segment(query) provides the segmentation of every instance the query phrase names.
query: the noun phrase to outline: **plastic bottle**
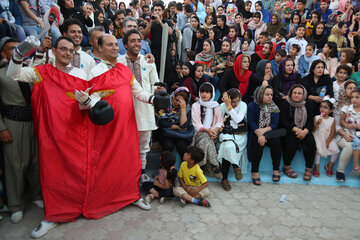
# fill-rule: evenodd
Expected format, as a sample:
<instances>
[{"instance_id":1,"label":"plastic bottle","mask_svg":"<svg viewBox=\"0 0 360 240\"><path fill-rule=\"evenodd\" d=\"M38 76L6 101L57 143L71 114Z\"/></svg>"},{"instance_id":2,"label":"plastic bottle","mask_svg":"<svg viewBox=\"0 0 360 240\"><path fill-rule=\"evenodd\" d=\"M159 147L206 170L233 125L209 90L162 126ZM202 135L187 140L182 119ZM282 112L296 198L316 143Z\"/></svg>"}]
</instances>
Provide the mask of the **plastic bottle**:
<instances>
[{"instance_id":1,"label":"plastic bottle","mask_svg":"<svg viewBox=\"0 0 360 240\"><path fill-rule=\"evenodd\" d=\"M326 94L326 86L324 86L321 90L319 94L320 97L324 97Z\"/></svg>"}]
</instances>

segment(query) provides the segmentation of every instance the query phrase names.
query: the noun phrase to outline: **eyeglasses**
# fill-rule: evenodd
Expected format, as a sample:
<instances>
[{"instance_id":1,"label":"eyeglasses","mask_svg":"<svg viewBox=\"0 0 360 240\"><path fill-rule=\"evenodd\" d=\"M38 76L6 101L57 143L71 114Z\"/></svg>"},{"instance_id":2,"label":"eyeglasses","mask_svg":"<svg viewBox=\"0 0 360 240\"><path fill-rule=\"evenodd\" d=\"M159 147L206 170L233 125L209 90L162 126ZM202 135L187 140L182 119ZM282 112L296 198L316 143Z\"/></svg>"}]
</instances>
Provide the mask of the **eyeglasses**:
<instances>
[{"instance_id":1,"label":"eyeglasses","mask_svg":"<svg viewBox=\"0 0 360 240\"><path fill-rule=\"evenodd\" d=\"M73 49L69 49L65 47L61 47L59 48L55 48L58 49L62 52L69 52L70 54L74 54L75 52L75 50Z\"/></svg>"}]
</instances>

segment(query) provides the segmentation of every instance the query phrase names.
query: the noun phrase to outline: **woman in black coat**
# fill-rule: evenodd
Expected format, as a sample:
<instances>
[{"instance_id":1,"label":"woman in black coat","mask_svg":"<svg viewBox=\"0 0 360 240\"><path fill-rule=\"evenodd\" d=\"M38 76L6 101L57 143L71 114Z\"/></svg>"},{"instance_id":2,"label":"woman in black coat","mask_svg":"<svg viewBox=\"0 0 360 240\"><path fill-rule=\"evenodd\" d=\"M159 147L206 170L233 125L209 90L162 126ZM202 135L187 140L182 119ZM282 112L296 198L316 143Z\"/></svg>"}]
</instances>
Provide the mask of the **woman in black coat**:
<instances>
[{"instance_id":1,"label":"woman in black coat","mask_svg":"<svg viewBox=\"0 0 360 240\"><path fill-rule=\"evenodd\" d=\"M333 82L330 76L324 73L325 67L325 63L321 60L315 60L312 64L310 68L310 73L302 79L302 84L307 91L308 95L308 99L313 104L314 114L317 115L319 114L319 106L324 96L329 96L330 98L334 96L333 91ZM325 94L322 94L322 90L326 90Z\"/></svg>"},{"instance_id":2,"label":"woman in black coat","mask_svg":"<svg viewBox=\"0 0 360 240\"><path fill-rule=\"evenodd\" d=\"M280 107L280 127L285 128L287 132L286 136L283 139L283 156L284 164L283 171L289 178L296 178L297 174L291 169L291 162L295 155L297 150L303 150L305 161L305 171L303 179L306 181L310 181L312 176L312 166L314 161L316 150L316 144L312 133L314 113L313 113L312 104L309 104L306 100L307 96L307 92L304 86L295 83L289 91L287 99L282 104Z\"/></svg>"}]
</instances>

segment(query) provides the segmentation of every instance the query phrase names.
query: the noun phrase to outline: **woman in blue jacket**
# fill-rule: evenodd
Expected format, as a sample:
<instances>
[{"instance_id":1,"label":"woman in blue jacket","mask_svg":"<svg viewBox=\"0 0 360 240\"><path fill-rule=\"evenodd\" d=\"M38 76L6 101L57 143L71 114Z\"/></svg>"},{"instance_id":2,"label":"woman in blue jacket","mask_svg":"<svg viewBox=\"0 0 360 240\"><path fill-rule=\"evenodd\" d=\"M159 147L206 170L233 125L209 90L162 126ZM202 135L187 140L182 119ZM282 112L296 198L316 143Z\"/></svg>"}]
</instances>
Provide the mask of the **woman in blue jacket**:
<instances>
[{"instance_id":1,"label":"woman in blue jacket","mask_svg":"<svg viewBox=\"0 0 360 240\"><path fill-rule=\"evenodd\" d=\"M273 96L273 91L272 87L268 85L269 86L261 86L256 89L254 93L254 102L251 102L248 106L248 113L247 113L249 129L249 137L248 141L251 145L249 151L252 157L252 169L251 171L253 183L258 186L262 184L259 175L259 166L265 146L270 147L271 156L273 165L273 182L278 182L280 179L280 175L279 168L282 150L281 146L281 142L279 137L269 139L265 137L265 133L278 128L279 120L279 114L280 110L272 100Z\"/></svg>"}]
</instances>

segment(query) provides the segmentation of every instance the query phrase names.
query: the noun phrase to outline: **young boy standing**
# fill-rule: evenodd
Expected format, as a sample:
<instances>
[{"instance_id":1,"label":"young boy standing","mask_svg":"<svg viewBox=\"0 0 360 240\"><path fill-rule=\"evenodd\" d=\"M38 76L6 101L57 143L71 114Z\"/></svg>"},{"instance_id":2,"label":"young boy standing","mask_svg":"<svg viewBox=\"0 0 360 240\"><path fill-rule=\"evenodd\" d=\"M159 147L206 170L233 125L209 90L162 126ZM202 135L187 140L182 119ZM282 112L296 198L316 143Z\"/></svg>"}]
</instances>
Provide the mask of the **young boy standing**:
<instances>
[{"instance_id":1,"label":"young boy standing","mask_svg":"<svg viewBox=\"0 0 360 240\"><path fill-rule=\"evenodd\" d=\"M188 202L201 206L210 207L210 203L205 199L210 193L208 188L208 183L206 178L198 163L204 159L204 152L199 148L191 146L184 155L183 159L184 161L181 165L178 174L180 185L180 187L174 188L174 196L179 197L183 206Z\"/></svg>"},{"instance_id":2,"label":"young boy standing","mask_svg":"<svg viewBox=\"0 0 360 240\"><path fill-rule=\"evenodd\" d=\"M304 38L305 32L305 25L304 25L301 24L296 27L296 31L295 32L296 36L292 38L289 39L286 44L286 49L287 53L289 53L290 48L293 44L297 44L299 45L301 49L300 51L300 55L305 55L305 50L308 43Z\"/></svg>"}]
</instances>

